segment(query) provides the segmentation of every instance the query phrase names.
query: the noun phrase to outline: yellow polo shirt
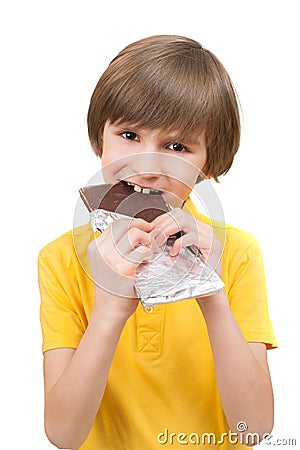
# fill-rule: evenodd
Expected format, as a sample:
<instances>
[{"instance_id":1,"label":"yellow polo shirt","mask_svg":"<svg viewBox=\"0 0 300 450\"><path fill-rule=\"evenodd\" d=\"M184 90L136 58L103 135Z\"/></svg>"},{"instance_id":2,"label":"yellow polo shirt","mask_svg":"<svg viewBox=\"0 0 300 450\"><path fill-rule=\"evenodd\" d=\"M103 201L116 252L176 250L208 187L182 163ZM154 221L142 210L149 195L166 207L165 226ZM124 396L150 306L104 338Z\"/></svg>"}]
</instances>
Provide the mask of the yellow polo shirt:
<instances>
[{"instance_id":1,"label":"yellow polo shirt","mask_svg":"<svg viewBox=\"0 0 300 450\"><path fill-rule=\"evenodd\" d=\"M133 316L129 318L123 330L115 353L101 405L88 437L79 450L158 450L163 448L176 449L188 448L241 449L243 445L237 444L235 435L229 437L229 431L217 390L213 358L205 323L200 308L194 299L154 307L153 313L146 312L140 304ZM77 348L88 324L93 305L93 283L85 270L88 266L87 245L95 237L91 227L87 224L64 234L41 250L39 257L39 282L41 297L40 315L43 338L42 352L52 349L68 347ZM246 340L250 342L263 342L270 348L277 346L268 313L266 289L262 257L257 241L249 234L226 224L224 249L222 259L222 277L232 311ZM201 218L192 204L189 200L187 206L195 217ZM215 225L215 233L222 232L222 226Z\"/></svg>"}]
</instances>

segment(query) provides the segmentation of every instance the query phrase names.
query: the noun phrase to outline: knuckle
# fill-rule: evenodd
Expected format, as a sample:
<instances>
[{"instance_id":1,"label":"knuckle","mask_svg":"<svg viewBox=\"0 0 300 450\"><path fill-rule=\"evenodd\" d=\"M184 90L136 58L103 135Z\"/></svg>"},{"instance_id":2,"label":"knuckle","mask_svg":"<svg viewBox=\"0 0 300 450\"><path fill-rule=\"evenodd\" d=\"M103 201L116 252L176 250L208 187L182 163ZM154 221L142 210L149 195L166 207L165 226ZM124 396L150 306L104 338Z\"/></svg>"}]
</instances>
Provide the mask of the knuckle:
<instances>
[{"instance_id":1,"label":"knuckle","mask_svg":"<svg viewBox=\"0 0 300 450\"><path fill-rule=\"evenodd\" d=\"M134 218L130 221L129 226L129 228L135 227L136 228L140 227L138 226L142 226L144 225L146 221L144 219L140 218Z\"/></svg>"},{"instance_id":2,"label":"knuckle","mask_svg":"<svg viewBox=\"0 0 300 450\"><path fill-rule=\"evenodd\" d=\"M138 229L134 227L133 227L128 230L128 237L130 241L132 241L137 237L138 233Z\"/></svg>"},{"instance_id":3,"label":"knuckle","mask_svg":"<svg viewBox=\"0 0 300 450\"><path fill-rule=\"evenodd\" d=\"M143 241L148 240L150 241L150 237L149 235L138 228L134 227L133 227L128 230L128 236L131 241L137 240L138 239L142 239Z\"/></svg>"}]
</instances>

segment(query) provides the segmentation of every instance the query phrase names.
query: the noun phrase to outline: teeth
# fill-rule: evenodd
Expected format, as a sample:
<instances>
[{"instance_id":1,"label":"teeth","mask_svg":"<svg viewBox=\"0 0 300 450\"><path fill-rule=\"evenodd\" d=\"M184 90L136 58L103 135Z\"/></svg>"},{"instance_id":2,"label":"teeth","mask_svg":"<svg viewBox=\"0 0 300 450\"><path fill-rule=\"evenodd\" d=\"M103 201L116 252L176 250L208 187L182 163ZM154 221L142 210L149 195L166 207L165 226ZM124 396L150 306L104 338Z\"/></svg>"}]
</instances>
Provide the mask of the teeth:
<instances>
[{"instance_id":1,"label":"teeth","mask_svg":"<svg viewBox=\"0 0 300 450\"><path fill-rule=\"evenodd\" d=\"M149 194L151 193L151 189L149 188L143 188L137 185L133 185L135 191L141 193L145 194Z\"/></svg>"},{"instance_id":2,"label":"teeth","mask_svg":"<svg viewBox=\"0 0 300 450\"><path fill-rule=\"evenodd\" d=\"M162 191L154 189L148 188L143 188L130 182L127 182L127 183L129 186L133 186L134 190L134 191L145 194L162 194Z\"/></svg>"}]
</instances>

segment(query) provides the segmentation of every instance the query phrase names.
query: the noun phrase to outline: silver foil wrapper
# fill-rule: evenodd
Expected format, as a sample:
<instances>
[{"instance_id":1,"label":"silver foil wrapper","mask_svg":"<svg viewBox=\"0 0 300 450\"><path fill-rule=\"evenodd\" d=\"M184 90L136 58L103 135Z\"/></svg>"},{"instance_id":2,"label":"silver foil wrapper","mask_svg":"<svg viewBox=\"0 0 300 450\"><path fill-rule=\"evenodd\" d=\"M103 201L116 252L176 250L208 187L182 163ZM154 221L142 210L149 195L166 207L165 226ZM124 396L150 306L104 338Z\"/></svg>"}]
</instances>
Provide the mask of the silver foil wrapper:
<instances>
[{"instance_id":1,"label":"silver foil wrapper","mask_svg":"<svg viewBox=\"0 0 300 450\"><path fill-rule=\"evenodd\" d=\"M144 262L137 268L135 282L135 290L142 304L146 308L161 304L174 302L191 298L207 296L216 293L224 288L224 283L211 267L207 264L197 255L192 247L182 248L178 256L174 257L168 255L174 241L171 237L161 249L160 253L154 253L151 259ZM133 218L120 214L100 209L90 212L91 224L94 230L102 232L116 220L123 219L131 219Z\"/></svg>"}]
</instances>

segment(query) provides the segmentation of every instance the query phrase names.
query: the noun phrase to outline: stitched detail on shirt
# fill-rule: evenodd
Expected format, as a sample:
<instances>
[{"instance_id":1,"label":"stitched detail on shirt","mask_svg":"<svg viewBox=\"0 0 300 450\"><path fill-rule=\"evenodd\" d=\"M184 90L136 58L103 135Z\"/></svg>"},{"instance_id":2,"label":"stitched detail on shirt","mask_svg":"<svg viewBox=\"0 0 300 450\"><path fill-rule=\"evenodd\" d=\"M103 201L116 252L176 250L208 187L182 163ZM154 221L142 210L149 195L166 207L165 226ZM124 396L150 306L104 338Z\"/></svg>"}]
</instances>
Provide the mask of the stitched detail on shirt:
<instances>
[{"instance_id":1,"label":"stitched detail on shirt","mask_svg":"<svg viewBox=\"0 0 300 450\"><path fill-rule=\"evenodd\" d=\"M155 353L160 351L160 344L159 333L155 331L140 331L139 334L138 351L141 352Z\"/></svg>"}]
</instances>

